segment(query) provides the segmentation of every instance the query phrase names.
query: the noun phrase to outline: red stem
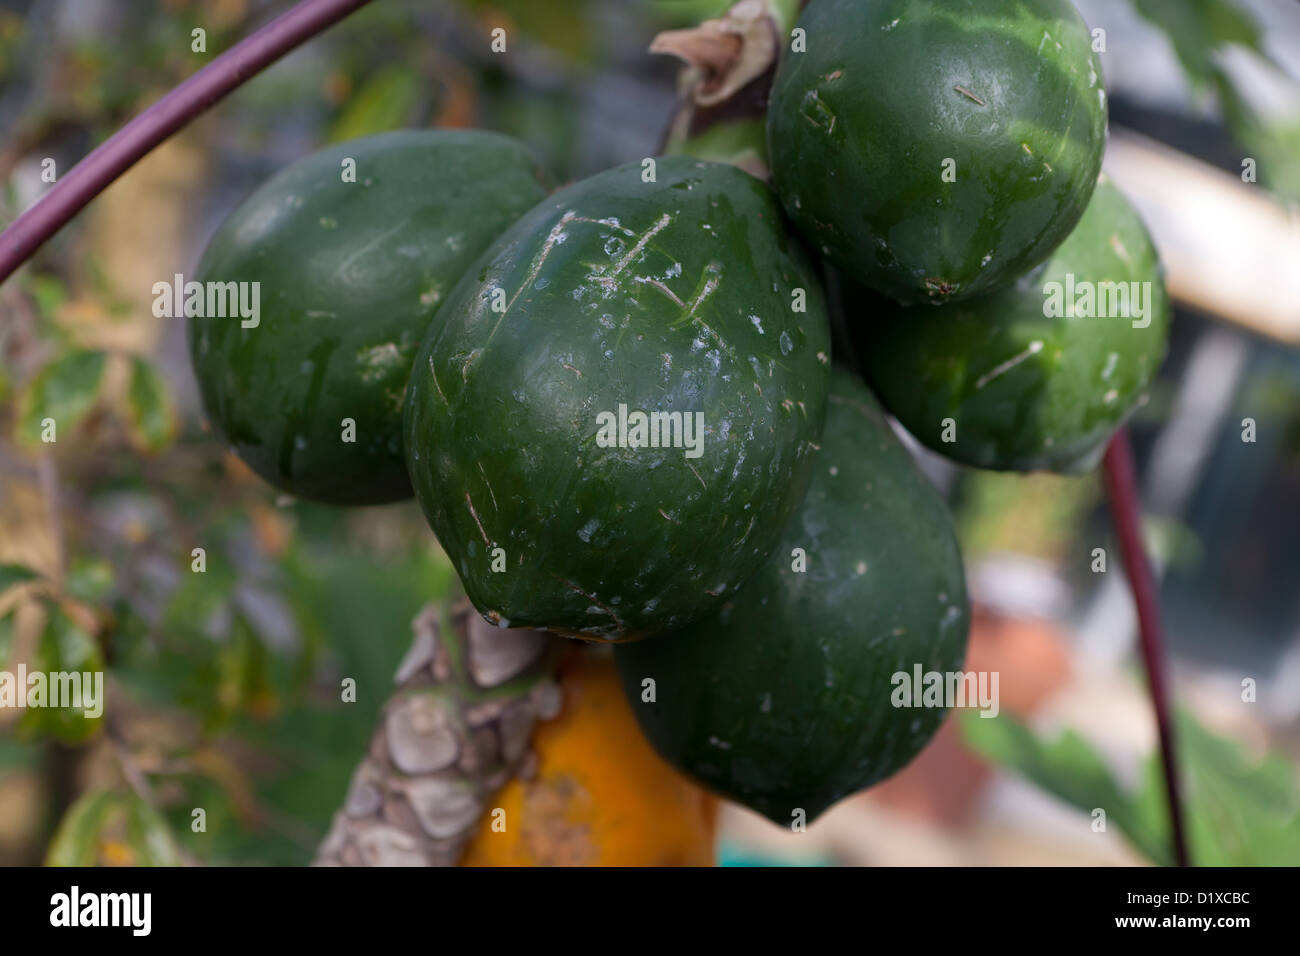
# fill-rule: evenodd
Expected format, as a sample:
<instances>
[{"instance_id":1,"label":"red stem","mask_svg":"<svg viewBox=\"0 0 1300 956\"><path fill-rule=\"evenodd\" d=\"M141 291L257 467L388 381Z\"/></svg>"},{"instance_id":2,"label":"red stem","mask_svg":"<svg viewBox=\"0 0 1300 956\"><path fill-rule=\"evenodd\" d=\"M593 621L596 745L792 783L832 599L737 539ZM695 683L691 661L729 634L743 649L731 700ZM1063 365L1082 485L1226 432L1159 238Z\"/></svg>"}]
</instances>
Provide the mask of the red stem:
<instances>
[{"instance_id":1,"label":"red stem","mask_svg":"<svg viewBox=\"0 0 1300 956\"><path fill-rule=\"evenodd\" d=\"M1174 857L1179 866L1189 865L1176 760L1170 702L1166 673L1163 631L1155 582L1144 546L1140 516L1140 502L1131 445L1125 428L1113 438L1106 451L1103 464L1103 477L1107 488L1112 517L1138 614L1141 650L1157 723L1167 801L1169 806Z\"/></svg>"},{"instance_id":2,"label":"red stem","mask_svg":"<svg viewBox=\"0 0 1300 956\"><path fill-rule=\"evenodd\" d=\"M88 155L0 235L0 284L90 201L142 157L239 86L307 40L372 0L304 0L224 53L154 103Z\"/></svg>"}]
</instances>

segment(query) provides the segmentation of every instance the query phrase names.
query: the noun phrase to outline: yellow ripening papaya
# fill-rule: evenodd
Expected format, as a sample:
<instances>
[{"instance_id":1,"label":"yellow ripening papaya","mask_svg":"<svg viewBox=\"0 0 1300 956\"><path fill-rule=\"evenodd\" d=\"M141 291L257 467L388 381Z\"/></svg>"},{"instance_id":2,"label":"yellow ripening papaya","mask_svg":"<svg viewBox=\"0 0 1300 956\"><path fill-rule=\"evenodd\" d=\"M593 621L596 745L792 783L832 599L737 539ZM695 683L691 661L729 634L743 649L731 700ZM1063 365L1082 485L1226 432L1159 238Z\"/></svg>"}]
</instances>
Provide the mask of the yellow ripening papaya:
<instances>
[{"instance_id":1,"label":"yellow ripening papaya","mask_svg":"<svg viewBox=\"0 0 1300 956\"><path fill-rule=\"evenodd\" d=\"M556 719L537 725L532 741L538 764L531 780L514 779L497 794L460 862L464 866L668 866L713 865L717 799L687 780L658 757L643 736L622 691L614 664L608 653L585 649L568 657L561 672L565 706Z\"/></svg>"}]
</instances>

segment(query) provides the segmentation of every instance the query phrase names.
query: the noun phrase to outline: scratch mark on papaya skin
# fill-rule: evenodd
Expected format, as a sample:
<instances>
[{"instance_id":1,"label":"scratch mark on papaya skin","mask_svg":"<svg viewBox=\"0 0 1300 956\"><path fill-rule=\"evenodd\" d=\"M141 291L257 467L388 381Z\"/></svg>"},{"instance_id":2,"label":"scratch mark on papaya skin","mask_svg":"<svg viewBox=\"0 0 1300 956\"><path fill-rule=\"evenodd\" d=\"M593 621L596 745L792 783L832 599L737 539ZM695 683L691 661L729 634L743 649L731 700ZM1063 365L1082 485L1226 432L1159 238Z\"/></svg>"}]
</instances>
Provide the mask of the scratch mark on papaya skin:
<instances>
[{"instance_id":1,"label":"scratch mark on papaya skin","mask_svg":"<svg viewBox=\"0 0 1300 956\"><path fill-rule=\"evenodd\" d=\"M435 364L434 357L431 353L429 357L428 364L430 371L430 376L435 386L436 391L443 401L444 405L449 405L449 402L442 390L438 379Z\"/></svg>"},{"instance_id":2,"label":"scratch mark on papaya skin","mask_svg":"<svg viewBox=\"0 0 1300 956\"><path fill-rule=\"evenodd\" d=\"M616 288L619 275L642 253L648 243L660 232L672 222L672 216L668 213L664 213L657 222L648 229L615 265L612 271L593 273L591 277L595 282L611 292Z\"/></svg>"},{"instance_id":3,"label":"scratch mark on papaya skin","mask_svg":"<svg viewBox=\"0 0 1300 956\"><path fill-rule=\"evenodd\" d=\"M507 303L484 343L484 347L490 344L501 324L523 292L536 280L545 262L563 235L565 227L570 223L580 218L571 210L567 210L551 229L538 254L534 259L527 274L517 290ZM469 365L483 349L478 349L469 357L462 371L467 382Z\"/></svg>"},{"instance_id":4,"label":"scratch mark on papaya skin","mask_svg":"<svg viewBox=\"0 0 1300 956\"><path fill-rule=\"evenodd\" d=\"M567 363L561 363L561 367L567 370L572 372L580 378L582 377L582 372L577 368Z\"/></svg>"},{"instance_id":5,"label":"scratch mark on papaya skin","mask_svg":"<svg viewBox=\"0 0 1300 956\"><path fill-rule=\"evenodd\" d=\"M661 281L652 277L640 276L633 276L633 281L639 283L648 285L658 290L668 298L679 308L686 308L685 303L665 284Z\"/></svg>"},{"instance_id":6,"label":"scratch mark on papaya skin","mask_svg":"<svg viewBox=\"0 0 1300 956\"><path fill-rule=\"evenodd\" d=\"M964 86L957 85L953 87L955 91L968 98L981 106L986 106L987 104L984 100Z\"/></svg>"},{"instance_id":7,"label":"scratch mark on papaya skin","mask_svg":"<svg viewBox=\"0 0 1300 956\"><path fill-rule=\"evenodd\" d=\"M594 595L587 592L572 582L552 573L551 576L576 593L591 601L593 605L608 614L614 621L617 628L620 632L626 632L626 625L617 613L613 609L602 602Z\"/></svg>"},{"instance_id":8,"label":"scratch mark on papaya skin","mask_svg":"<svg viewBox=\"0 0 1300 956\"><path fill-rule=\"evenodd\" d=\"M721 269L720 265L716 263L710 263L706 270L709 277L705 282L699 293L690 305L687 317L694 319L698 309L703 303L719 286Z\"/></svg>"},{"instance_id":9,"label":"scratch mark on papaya skin","mask_svg":"<svg viewBox=\"0 0 1300 956\"><path fill-rule=\"evenodd\" d=\"M494 510L499 513L499 506L494 493L487 476L480 461L476 463L482 477L485 488L486 487L493 502Z\"/></svg>"},{"instance_id":10,"label":"scratch mark on papaya skin","mask_svg":"<svg viewBox=\"0 0 1300 956\"><path fill-rule=\"evenodd\" d=\"M465 383L468 383L468 378L470 367L477 358L483 352L483 348L476 348L468 354L462 366L462 378Z\"/></svg>"},{"instance_id":11,"label":"scratch mark on papaya skin","mask_svg":"<svg viewBox=\"0 0 1300 956\"><path fill-rule=\"evenodd\" d=\"M506 316L524 290L532 284L540 273L543 265L564 233L564 227L578 218L572 210L565 212L549 232L541 250L531 265L528 273L519 287L509 301L497 324ZM497 330L494 326L493 333Z\"/></svg>"},{"instance_id":12,"label":"scratch mark on papaya skin","mask_svg":"<svg viewBox=\"0 0 1300 956\"><path fill-rule=\"evenodd\" d=\"M1023 351L998 365L978 379L975 384L975 389L980 390L990 382L1004 374L1034 355L1042 351L1043 345L1042 341L1035 340Z\"/></svg>"},{"instance_id":13,"label":"scratch mark on papaya skin","mask_svg":"<svg viewBox=\"0 0 1300 956\"><path fill-rule=\"evenodd\" d=\"M573 215L569 221L594 224L598 224L617 229L629 237L636 235L635 231L622 225L613 219L597 219Z\"/></svg>"},{"instance_id":14,"label":"scratch mark on papaya skin","mask_svg":"<svg viewBox=\"0 0 1300 956\"><path fill-rule=\"evenodd\" d=\"M479 530L485 544L490 550L491 542L479 518L472 502L470 494L466 491L465 496L468 509L473 519Z\"/></svg>"},{"instance_id":15,"label":"scratch mark on papaya skin","mask_svg":"<svg viewBox=\"0 0 1300 956\"><path fill-rule=\"evenodd\" d=\"M577 215L573 210L566 210L551 228L538 254L534 259L525 278L507 303L484 343L484 348L491 343L498 329L520 296L538 277L546 261L556 246L564 236L565 227L574 222L598 224L619 230L629 236L636 235L633 231L611 220L603 219L594 219ZM467 379L470 364L484 349L480 349L473 353L462 369L463 376ZM661 226L638 243L638 251L663 226ZM664 219L670 219L665 213Z\"/></svg>"},{"instance_id":16,"label":"scratch mark on papaya skin","mask_svg":"<svg viewBox=\"0 0 1300 956\"><path fill-rule=\"evenodd\" d=\"M359 258L365 255L377 246L404 228L409 220L409 218L397 224L374 238L369 242L357 249L340 264L337 271L341 275L347 275L350 267Z\"/></svg>"},{"instance_id":17,"label":"scratch mark on papaya skin","mask_svg":"<svg viewBox=\"0 0 1300 956\"><path fill-rule=\"evenodd\" d=\"M750 520L743 535L734 543L733 548L741 546L748 538L755 522L755 518L751 515Z\"/></svg>"},{"instance_id":18,"label":"scratch mark on papaya skin","mask_svg":"<svg viewBox=\"0 0 1300 956\"><path fill-rule=\"evenodd\" d=\"M680 524L680 522L673 518L669 515L662 509L658 509L658 513L666 520L674 524Z\"/></svg>"},{"instance_id":19,"label":"scratch mark on papaya skin","mask_svg":"<svg viewBox=\"0 0 1300 956\"><path fill-rule=\"evenodd\" d=\"M687 466L692 472L705 490L708 491L708 486L695 468L687 461Z\"/></svg>"}]
</instances>

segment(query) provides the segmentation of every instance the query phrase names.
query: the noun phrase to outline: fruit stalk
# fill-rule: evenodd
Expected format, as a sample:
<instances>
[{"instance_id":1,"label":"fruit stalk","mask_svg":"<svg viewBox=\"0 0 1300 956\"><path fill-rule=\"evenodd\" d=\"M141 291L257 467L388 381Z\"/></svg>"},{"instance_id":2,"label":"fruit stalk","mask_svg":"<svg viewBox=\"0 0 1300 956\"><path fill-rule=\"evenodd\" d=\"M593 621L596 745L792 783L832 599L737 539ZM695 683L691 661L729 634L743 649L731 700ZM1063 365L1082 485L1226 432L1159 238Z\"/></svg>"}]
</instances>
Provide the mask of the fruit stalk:
<instances>
[{"instance_id":1,"label":"fruit stalk","mask_svg":"<svg viewBox=\"0 0 1300 956\"><path fill-rule=\"evenodd\" d=\"M649 52L675 56L685 64L679 82L679 106L667 129L660 153L731 163L765 181L769 178L765 138L765 122L768 98L776 69L801 6L796 0L739 0L719 19L706 21L694 27L662 32L654 38Z\"/></svg>"},{"instance_id":2,"label":"fruit stalk","mask_svg":"<svg viewBox=\"0 0 1300 956\"><path fill-rule=\"evenodd\" d=\"M90 201L149 152L239 86L306 41L372 0L304 0L231 48L142 112L89 154L0 235L0 284Z\"/></svg>"},{"instance_id":3,"label":"fruit stalk","mask_svg":"<svg viewBox=\"0 0 1300 956\"><path fill-rule=\"evenodd\" d=\"M1138 613L1141 651L1156 718L1162 759L1163 775L1171 823L1171 837L1175 860L1179 866L1189 866L1189 858L1186 843L1165 662L1163 630L1154 579L1143 543L1139 510L1139 499L1132 450L1126 429L1122 429L1109 443L1103 461L1103 475L1123 561Z\"/></svg>"},{"instance_id":4,"label":"fruit stalk","mask_svg":"<svg viewBox=\"0 0 1300 956\"><path fill-rule=\"evenodd\" d=\"M537 631L493 629L462 598L454 604L427 605L413 621L414 640L395 677L396 689L386 703L364 758L356 769L345 800L317 854L316 866L456 866L495 793L515 776L529 777L535 764L530 747L535 721L554 718L561 710L562 694L554 675L565 646L562 641Z\"/></svg>"}]
</instances>

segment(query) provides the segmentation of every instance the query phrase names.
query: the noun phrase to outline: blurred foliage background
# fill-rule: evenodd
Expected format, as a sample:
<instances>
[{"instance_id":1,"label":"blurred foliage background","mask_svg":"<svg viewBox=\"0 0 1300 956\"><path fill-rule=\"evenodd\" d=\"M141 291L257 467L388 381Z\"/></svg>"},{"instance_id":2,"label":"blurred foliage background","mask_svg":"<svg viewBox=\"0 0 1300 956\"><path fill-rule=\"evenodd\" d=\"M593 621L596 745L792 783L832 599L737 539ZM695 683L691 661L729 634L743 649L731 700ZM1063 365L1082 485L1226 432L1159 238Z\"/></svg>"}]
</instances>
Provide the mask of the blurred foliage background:
<instances>
[{"instance_id":1,"label":"blurred foliage background","mask_svg":"<svg viewBox=\"0 0 1300 956\"><path fill-rule=\"evenodd\" d=\"M0 862L301 864L309 860L344 792L421 604L447 594L455 577L414 504L340 511L277 496L220 447L202 421L179 322L152 317L152 284L189 271L218 221L268 175L322 144L399 127L492 127L534 144L562 182L655 152L675 105L675 64L644 52L655 31L692 24L729 6L717 0L379 0L266 71L129 172L0 290L0 669L107 670L108 706L96 721L53 710L0 710ZM1293 584L1300 566L1300 368L1295 353L1238 333L1217 351L1240 355L1191 493L1151 522L1176 649L1192 702L1255 748L1278 751L1261 778L1247 752L1191 729L1218 816L1246 821L1236 862L1264 862L1295 850L1300 798L1294 779L1300 706L1300 607ZM48 163L60 175L149 103L288 4L263 0L8 0L0 4L0 221L7 223L48 188ZM1107 707L1147 728L1131 652L1132 621L1106 611L1115 600L1089 565L1094 546L1113 550L1097 480L957 471L926 460L951 499L986 616L972 655L1012 676L1026 659L1015 718L1039 716L1040 699L1095 657L1124 675L1125 703ZM1262 187L1300 201L1300 22L1271 4L1220 0L1090 0L1079 4L1089 23L1109 23L1112 116L1237 175L1243 153L1258 157ZM969 744L946 732L906 778L882 788L863 812L892 807L949 828L981 800L989 760L1007 764L1086 813L1102 793L1126 807L1129 848L1095 856L1050 845L1073 861L1161 859L1162 823L1150 795L1126 798L1087 745L1053 742L1003 720L978 722ZM725 838L725 861L912 861L928 852L913 830L877 826L860 814L795 852L738 821ZM1134 425L1140 457L1150 467L1197 349L1222 329L1184 309L1166 372ZM1241 674L1291 674L1276 693L1295 693L1296 705L1257 719L1205 703L1208 686L1234 699ZM1150 733L1094 720L1102 704L1085 693L1055 715L1064 722L1102 725L1100 748L1151 747ZM1235 421L1256 416L1265 445L1242 446ZM40 410L59 409L57 442L43 442ZM486 39L494 26L507 28L508 55L493 54ZM943 856L941 862L1023 862L996 855ZM934 787L962 790L963 805L934 803ZM344 678L356 680L356 704L339 700ZM193 50L194 29L205 30L205 50ZM889 832L913 841L893 851Z\"/></svg>"}]
</instances>

